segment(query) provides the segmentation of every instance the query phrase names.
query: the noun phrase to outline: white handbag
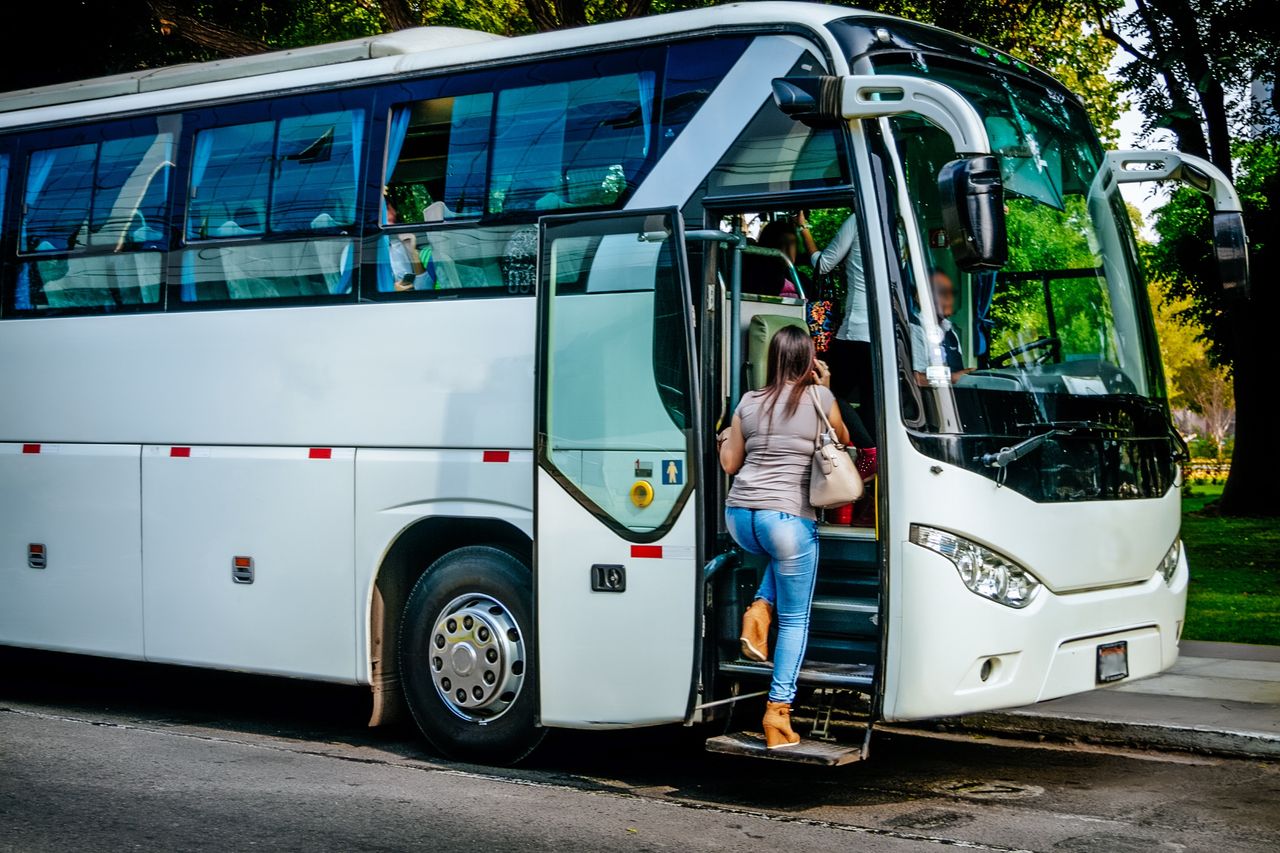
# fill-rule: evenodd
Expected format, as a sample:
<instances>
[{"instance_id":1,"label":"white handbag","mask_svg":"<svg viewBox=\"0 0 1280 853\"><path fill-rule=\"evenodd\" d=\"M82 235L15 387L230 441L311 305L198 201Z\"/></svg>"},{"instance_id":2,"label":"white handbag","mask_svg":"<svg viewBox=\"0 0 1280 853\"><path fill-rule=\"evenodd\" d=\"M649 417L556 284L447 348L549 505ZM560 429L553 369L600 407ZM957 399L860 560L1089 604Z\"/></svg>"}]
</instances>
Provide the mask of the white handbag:
<instances>
[{"instance_id":1,"label":"white handbag","mask_svg":"<svg viewBox=\"0 0 1280 853\"><path fill-rule=\"evenodd\" d=\"M816 388L810 387L810 394L820 418L810 478L809 502L816 508L830 508L848 504L861 498L864 493L864 484L846 447L838 441L827 415L820 403Z\"/></svg>"}]
</instances>

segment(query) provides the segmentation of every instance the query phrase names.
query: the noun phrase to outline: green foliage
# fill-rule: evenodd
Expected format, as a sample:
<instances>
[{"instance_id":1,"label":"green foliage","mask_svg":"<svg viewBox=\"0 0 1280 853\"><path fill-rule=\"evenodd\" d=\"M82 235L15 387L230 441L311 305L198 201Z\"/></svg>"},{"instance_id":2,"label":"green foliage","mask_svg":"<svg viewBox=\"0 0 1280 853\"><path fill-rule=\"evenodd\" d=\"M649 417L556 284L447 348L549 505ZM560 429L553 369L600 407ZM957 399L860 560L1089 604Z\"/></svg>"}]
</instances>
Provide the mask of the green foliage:
<instances>
[{"instance_id":1,"label":"green foliage","mask_svg":"<svg viewBox=\"0 0 1280 853\"><path fill-rule=\"evenodd\" d=\"M1097 262L1088 242L1092 228L1084 197L1072 194L1065 199L1065 209L1060 211L1028 199L1008 198L1007 228L1009 240L1009 261L1004 270L1011 272L1093 269ZM1098 353L1100 335L1112 328L1109 300L1100 281L1089 274L1085 277L1061 280L1051 284L1050 294L1056 330L1065 354ZM1006 282L996 293L992 304L991 317L995 322L993 343L1003 340L1027 341L1049 335L1048 308L1042 282L1038 280ZM1003 347L994 348L997 355Z\"/></svg>"}]
</instances>

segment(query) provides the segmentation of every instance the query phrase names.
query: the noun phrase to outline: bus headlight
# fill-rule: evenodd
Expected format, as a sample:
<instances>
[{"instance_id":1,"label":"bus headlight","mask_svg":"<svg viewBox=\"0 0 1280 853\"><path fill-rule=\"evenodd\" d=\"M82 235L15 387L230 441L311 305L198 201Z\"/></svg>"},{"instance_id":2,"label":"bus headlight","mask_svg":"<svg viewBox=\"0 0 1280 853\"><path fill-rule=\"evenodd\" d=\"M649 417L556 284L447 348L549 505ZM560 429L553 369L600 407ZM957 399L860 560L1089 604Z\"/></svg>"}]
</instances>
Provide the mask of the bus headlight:
<instances>
[{"instance_id":1,"label":"bus headlight","mask_svg":"<svg viewBox=\"0 0 1280 853\"><path fill-rule=\"evenodd\" d=\"M978 544L946 531L913 524L910 529L910 541L944 556L953 563L966 587L976 594L1013 608L1022 608L1029 604L1041 584L1033 575L1021 566Z\"/></svg>"},{"instance_id":2,"label":"bus headlight","mask_svg":"<svg viewBox=\"0 0 1280 853\"><path fill-rule=\"evenodd\" d=\"M1159 572L1163 577L1167 584L1171 585L1174 576L1177 570L1180 560L1182 545L1180 537L1174 540L1174 542L1166 554L1162 559L1159 566Z\"/></svg>"}]
</instances>

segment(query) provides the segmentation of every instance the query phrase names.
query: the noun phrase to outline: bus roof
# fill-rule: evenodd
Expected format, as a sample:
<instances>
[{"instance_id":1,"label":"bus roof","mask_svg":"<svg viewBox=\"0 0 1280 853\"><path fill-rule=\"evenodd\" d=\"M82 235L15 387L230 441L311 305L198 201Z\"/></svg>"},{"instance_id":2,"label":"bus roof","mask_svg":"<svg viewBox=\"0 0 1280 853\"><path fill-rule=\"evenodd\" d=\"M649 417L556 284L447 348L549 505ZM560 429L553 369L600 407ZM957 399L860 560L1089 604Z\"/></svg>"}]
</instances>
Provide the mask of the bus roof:
<instances>
[{"instance_id":1,"label":"bus roof","mask_svg":"<svg viewBox=\"0 0 1280 853\"><path fill-rule=\"evenodd\" d=\"M0 93L0 112L4 112L176 88L200 84L397 55L432 51L501 39L505 37L478 31L448 27L421 27L358 39L211 61L148 69L72 82Z\"/></svg>"},{"instance_id":2,"label":"bus roof","mask_svg":"<svg viewBox=\"0 0 1280 853\"><path fill-rule=\"evenodd\" d=\"M776 2L745 2L510 38L477 31L446 27L423 27L342 42L243 57L167 67L0 94L0 130L11 127L79 119L294 88L347 83L389 75L578 50L598 45L677 35L681 33L750 26L796 24L821 34L830 21L854 15L884 17L849 7L783 0Z\"/></svg>"}]
</instances>

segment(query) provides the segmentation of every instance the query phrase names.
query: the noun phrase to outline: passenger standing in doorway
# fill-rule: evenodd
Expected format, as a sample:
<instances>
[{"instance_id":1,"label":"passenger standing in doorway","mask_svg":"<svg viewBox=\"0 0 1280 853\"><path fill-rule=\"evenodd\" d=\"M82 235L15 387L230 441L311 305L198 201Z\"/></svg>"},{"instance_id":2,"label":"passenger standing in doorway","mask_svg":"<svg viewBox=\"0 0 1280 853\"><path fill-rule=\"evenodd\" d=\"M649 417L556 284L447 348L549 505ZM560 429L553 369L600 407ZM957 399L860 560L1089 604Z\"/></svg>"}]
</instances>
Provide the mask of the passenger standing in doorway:
<instances>
[{"instance_id":1,"label":"passenger standing in doorway","mask_svg":"<svg viewBox=\"0 0 1280 853\"><path fill-rule=\"evenodd\" d=\"M811 233L805 214L802 210L796 218L815 276L827 275L842 267L846 288L842 321L832 340L828 356L832 373L832 390L838 398L858 403L857 412L863 424L874 433L877 425L866 280L856 212L847 218L827 246L820 251Z\"/></svg>"},{"instance_id":2,"label":"passenger standing in doorway","mask_svg":"<svg viewBox=\"0 0 1280 853\"><path fill-rule=\"evenodd\" d=\"M830 374L825 363L817 360L812 340L806 330L790 325L779 330L769 344L767 367L768 384L763 389L743 395L730 425L717 439L721 467L735 478L726 501L726 525L732 537L746 552L770 558L754 601L744 615L741 641L744 656L765 662L770 623L775 613L778 625L772 680L763 724L767 747L771 749L793 745L801 739L790 727L789 716L800 668L806 649L811 604L818 563L816 513L809 501L810 468L821 421L819 407L825 412L841 443L850 440L829 384Z\"/></svg>"}]
</instances>

